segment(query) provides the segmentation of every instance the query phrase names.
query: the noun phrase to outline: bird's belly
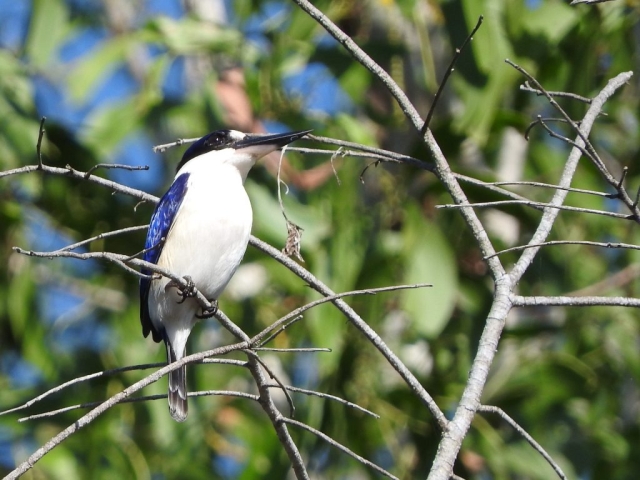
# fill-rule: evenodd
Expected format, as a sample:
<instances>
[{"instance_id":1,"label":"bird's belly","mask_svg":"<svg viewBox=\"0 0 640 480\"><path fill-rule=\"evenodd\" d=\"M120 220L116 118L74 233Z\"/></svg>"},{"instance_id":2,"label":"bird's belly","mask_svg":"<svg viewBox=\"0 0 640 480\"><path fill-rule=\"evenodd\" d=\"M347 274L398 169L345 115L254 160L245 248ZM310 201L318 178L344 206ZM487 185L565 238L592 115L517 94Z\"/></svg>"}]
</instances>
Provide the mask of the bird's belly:
<instances>
[{"instance_id":1,"label":"bird's belly","mask_svg":"<svg viewBox=\"0 0 640 480\"><path fill-rule=\"evenodd\" d=\"M157 264L179 277L189 276L199 291L209 300L217 299L237 269L246 251L252 224L252 208L239 177L237 182L191 184L165 242ZM149 293L149 312L151 320L158 329L166 329L176 348L183 348L190 330L197 319L195 315L199 308L197 300L193 298L183 299L175 286L171 286L170 279L164 278L152 281Z\"/></svg>"},{"instance_id":2,"label":"bird's belly","mask_svg":"<svg viewBox=\"0 0 640 480\"><path fill-rule=\"evenodd\" d=\"M209 299L217 299L237 269L245 253L251 229L252 221L251 207L243 188L240 195L235 198L207 199L206 203L200 201L186 203L180 211L175 223L170 231L158 263L162 267L181 277L190 276L198 289Z\"/></svg>"}]
</instances>

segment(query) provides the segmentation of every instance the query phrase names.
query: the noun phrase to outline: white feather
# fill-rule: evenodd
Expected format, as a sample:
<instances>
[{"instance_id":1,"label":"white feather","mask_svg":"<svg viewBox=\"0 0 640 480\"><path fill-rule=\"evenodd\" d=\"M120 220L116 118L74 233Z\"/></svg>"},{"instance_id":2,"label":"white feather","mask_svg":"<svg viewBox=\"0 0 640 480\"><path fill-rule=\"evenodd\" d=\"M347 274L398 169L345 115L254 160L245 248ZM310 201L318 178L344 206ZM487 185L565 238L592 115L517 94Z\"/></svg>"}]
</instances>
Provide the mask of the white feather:
<instances>
[{"instance_id":1,"label":"white feather","mask_svg":"<svg viewBox=\"0 0 640 480\"><path fill-rule=\"evenodd\" d=\"M186 173L190 174L185 195L159 257L158 265L181 277L190 276L198 290L211 300L217 299L237 269L245 253L252 227L252 211L250 202L243 185L245 179L257 156L228 149L206 153L186 163L176 176ZM176 287L169 286L169 279L152 281L149 297L149 309L150 317L157 329L162 324L178 358L182 357L189 334L197 320L195 316L199 308L196 298L188 298L182 303Z\"/></svg>"}]
</instances>

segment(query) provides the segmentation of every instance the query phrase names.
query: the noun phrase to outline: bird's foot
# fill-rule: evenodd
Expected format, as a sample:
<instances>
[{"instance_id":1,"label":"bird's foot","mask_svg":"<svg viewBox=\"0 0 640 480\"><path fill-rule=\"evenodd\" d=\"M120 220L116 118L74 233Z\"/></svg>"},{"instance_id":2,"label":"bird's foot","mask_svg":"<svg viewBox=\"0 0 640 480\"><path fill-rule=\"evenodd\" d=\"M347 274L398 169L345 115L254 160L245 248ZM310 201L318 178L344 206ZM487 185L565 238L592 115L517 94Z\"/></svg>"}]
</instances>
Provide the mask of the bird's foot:
<instances>
[{"instance_id":1,"label":"bird's foot","mask_svg":"<svg viewBox=\"0 0 640 480\"><path fill-rule=\"evenodd\" d=\"M218 304L217 300L213 299L214 300L209 300L211 307L206 309L203 308L201 314L195 314L196 318L201 319L207 319L213 317L216 313L218 309Z\"/></svg>"},{"instance_id":2,"label":"bird's foot","mask_svg":"<svg viewBox=\"0 0 640 480\"><path fill-rule=\"evenodd\" d=\"M188 298L192 298L197 296L197 292L195 284L190 276L187 275L183 277L187 284L185 288L178 289L178 294L183 298L176 303L180 304L182 303Z\"/></svg>"}]
</instances>

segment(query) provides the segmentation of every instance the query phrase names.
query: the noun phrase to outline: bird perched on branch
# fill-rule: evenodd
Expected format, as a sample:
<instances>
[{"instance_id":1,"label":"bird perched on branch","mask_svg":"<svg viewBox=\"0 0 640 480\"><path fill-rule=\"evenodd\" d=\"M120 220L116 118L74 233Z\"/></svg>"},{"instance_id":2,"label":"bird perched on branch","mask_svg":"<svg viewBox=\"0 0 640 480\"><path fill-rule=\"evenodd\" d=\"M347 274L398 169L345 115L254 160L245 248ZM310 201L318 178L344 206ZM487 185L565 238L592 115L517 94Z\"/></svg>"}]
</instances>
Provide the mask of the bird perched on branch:
<instances>
[{"instance_id":1,"label":"bird perched on branch","mask_svg":"<svg viewBox=\"0 0 640 480\"><path fill-rule=\"evenodd\" d=\"M309 131L268 135L247 134L232 130L218 130L200 139L186 150L178 167L174 181L155 208L147 234L143 259L160 267L185 280L187 287L182 289L176 282L164 277L157 279L143 278L140 282L140 317L144 336L151 334L155 342L165 341L168 363L177 361L185 356L187 340L192 329L199 319L214 316L217 299L237 269L246 251L252 224L252 208L243 184L250 170L258 159L306 135ZM169 373L168 399L171 416L178 421L185 421L188 413L186 379L186 366ZM196 288L215 306L210 311L202 311L196 298ZM150 275L149 269L142 269L143 273Z\"/></svg>"}]
</instances>

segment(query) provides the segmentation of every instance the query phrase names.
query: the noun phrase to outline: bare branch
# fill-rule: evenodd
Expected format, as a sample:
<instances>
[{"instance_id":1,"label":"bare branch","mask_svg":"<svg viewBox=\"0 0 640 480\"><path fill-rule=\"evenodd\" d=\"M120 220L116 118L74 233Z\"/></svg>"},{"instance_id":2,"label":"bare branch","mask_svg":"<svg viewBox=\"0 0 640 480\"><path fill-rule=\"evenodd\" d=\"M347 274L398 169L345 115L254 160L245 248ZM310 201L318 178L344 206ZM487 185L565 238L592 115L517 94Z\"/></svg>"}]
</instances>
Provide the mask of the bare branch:
<instances>
[{"instance_id":1,"label":"bare branch","mask_svg":"<svg viewBox=\"0 0 640 480\"><path fill-rule=\"evenodd\" d=\"M399 480L398 478L385 470L353 452L345 446L337 442L320 431L301 422L288 418L284 417L280 420L284 423L293 425L308 431L312 433L331 445L355 459L364 465L373 469L377 472L389 478Z\"/></svg>"},{"instance_id":2,"label":"bare branch","mask_svg":"<svg viewBox=\"0 0 640 480\"><path fill-rule=\"evenodd\" d=\"M640 246L631 244L622 243L604 242L582 241L566 240L568 241L550 241L537 244L531 244L516 246L498 252L494 255L500 255L504 253L515 251L520 251L529 248L550 246L563 245L583 245L617 249L618 248L627 249L640 250Z\"/></svg>"},{"instance_id":3,"label":"bare branch","mask_svg":"<svg viewBox=\"0 0 640 480\"><path fill-rule=\"evenodd\" d=\"M297 447L293 441L283 420L284 418L276 406L271 396L269 384L264 375L257 360L257 355L249 355L248 366L249 370L254 378L260 394L259 402L265 412L271 421L280 442L283 446L288 456L297 479L300 480L309 480L309 476L307 472L302 458Z\"/></svg>"},{"instance_id":4,"label":"bare branch","mask_svg":"<svg viewBox=\"0 0 640 480\"><path fill-rule=\"evenodd\" d=\"M95 401L71 406L51 411L20 418L18 422L24 422L37 419L48 418L70 411L80 409L93 408L99 406L104 401ZM260 398L256 395L244 392L221 390L209 390L207 391L188 392L188 397L217 396L226 396L242 398L256 401ZM167 399L167 394L158 394L149 396L127 398L118 403L120 404L129 403L135 403L158 400Z\"/></svg>"},{"instance_id":5,"label":"bare branch","mask_svg":"<svg viewBox=\"0 0 640 480\"><path fill-rule=\"evenodd\" d=\"M541 202L536 202L528 200L503 200L499 201L484 202L465 204L453 204L437 205L436 209L453 209L476 208L495 208L499 206L510 205L524 205L530 207L537 207L546 209L570 211L574 212L594 214L628 220L633 220L634 216L627 214L622 214L593 209L591 209ZM494 253L485 257L487 259L497 255Z\"/></svg>"},{"instance_id":6,"label":"bare branch","mask_svg":"<svg viewBox=\"0 0 640 480\"><path fill-rule=\"evenodd\" d=\"M166 363L154 363L150 364L137 365L124 367L98 372L73 379L63 383L53 388L17 407L0 412L0 416L3 415L13 413L30 407L36 403L55 393L56 393L72 385L97 378L127 371L140 370L164 366Z\"/></svg>"},{"instance_id":7,"label":"bare branch","mask_svg":"<svg viewBox=\"0 0 640 480\"><path fill-rule=\"evenodd\" d=\"M115 405L121 402L146 386L157 381L165 375L189 363L213 356L223 355L233 351L237 351L247 347L246 341L238 344L229 345L187 356L176 362L169 364L137 382L103 402L98 406L83 416L61 432L56 435L47 442L27 459L5 477L6 480L15 480L35 465L41 458L71 435L88 425L103 413Z\"/></svg>"},{"instance_id":8,"label":"bare branch","mask_svg":"<svg viewBox=\"0 0 640 480\"><path fill-rule=\"evenodd\" d=\"M318 9L307 0L293 0L297 5L324 28L332 36L341 44L345 47L350 54L359 62L379 79L380 79L391 94L396 100L405 115L411 122L418 132L421 130L423 122L417 111L403 91L386 71L381 67L366 53L346 34Z\"/></svg>"},{"instance_id":9,"label":"bare branch","mask_svg":"<svg viewBox=\"0 0 640 480\"><path fill-rule=\"evenodd\" d=\"M509 182L506 181L502 182L492 182L487 185L504 186L531 186L551 189L556 190L562 190L573 193L578 193L609 198L616 198L617 194L575 188L569 187L563 187L559 185L530 181L511 181Z\"/></svg>"},{"instance_id":10,"label":"bare branch","mask_svg":"<svg viewBox=\"0 0 640 480\"><path fill-rule=\"evenodd\" d=\"M580 134L576 141L578 145L584 146L584 138L590 131L597 116L601 112L605 102L615 91L626 83L632 76L631 72L620 74L608 82L607 86L594 98L579 128ZM531 239L530 244L539 244L545 242L559 212L559 208L545 208L543 216L535 233ZM559 183L563 187L569 187L582 152L579 148L573 148L569 156ZM526 249L512 270L511 275L515 283L520 279L535 257L539 248ZM556 206L561 206L566 198L567 190L557 190L549 204ZM549 101L555 106L557 105L553 97L548 96ZM533 80L535 85L539 90L544 91L537 81ZM519 71L524 72L522 68L515 66ZM507 60L512 66L516 65ZM557 108L563 113L559 106ZM526 74L530 80L530 75Z\"/></svg>"},{"instance_id":11,"label":"bare branch","mask_svg":"<svg viewBox=\"0 0 640 480\"><path fill-rule=\"evenodd\" d=\"M146 165L142 166L135 166L123 164L100 163L95 165L88 170L85 174L85 178L89 178L93 173L95 171L101 168L108 169L121 169L129 171L145 171L149 170L149 166Z\"/></svg>"},{"instance_id":12,"label":"bare branch","mask_svg":"<svg viewBox=\"0 0 640 480\"><path fill-rule=\"evenodd\" d=\"M198 138L190 138L188 139L178 139L177 141L165 144L154 146L152 150L155 153L162 153L168 149L176 146L180 146L188 143L192 143L200 139Z\"/></svg>"},{"instance_id":13,"label":"bare branch","mask_svg":"<svg viewBox=\"0 0 640 480\"><path fill-rule=\"evenodd\" d=\"M407 289L412 289L430 287L433 285L427 284L414 284L410 285L401 285L345 292L338 294L332 294L325 297L309 303L292 311L272 324L263 331L256 335L251 340L251 345L263 345L273 338L273 335L267 340L262 341L263 338L271 332L277 330L283 325L293 318L299 316L306 311L318 305L329 302L349 296L364 295L374 295L378 293Z\"/></svg>"},{"instance_id":14,"label":"bare branch","mask_svg":"<svg viewBox=\"0 0 640 480\"><path fill-rule=\"evenodd\" d=\"M411 372L385 343L380 337L359 315L341 299L337 298L332 301L345 316L380 352L400 375L418 398L425 404L436 420L441 430L446 430L448 421L433 399ZM308 271L268 244L252 236L249 243L254 247L270 256L282 264L310 285L314 289L327 297L336 294Z\"/></svg>"},{"instance_id":15,"label":"bare branch","mask_svg":"<svg viewBox=\"0 0 640 480\"><path fill-rule=\"evenodd\" d=\"M482 14L478 19L477 23L460 47L455 49L455 53L447 69L429 110L424 123L420 131L420 135L423 137L430 124L436 106L447 82L449 77L454 70L455 64L462 52L481 26L484 18Z\"/></svg>"},{"instance_id":16,"label":"bare branch","mask_svg":"<svg viewBox=\"0 0 640 480\"><path fill-rule=\"evenodd\" d=\"M76 170L69 166L65 168L54 167L45 165L30 165L10 170L0 172L0 178L15 175L30 173L34 171L41 171L45 173L58 175L80 180L86 180L110 189L116 192L131 196L138 199L154 203L158 202L158 198L143 191L128 187L102 177L92 176L85 178L86 172Z\"/></svg>"},{"instance_id":17,"label":"bare branch","mask_svg":"<svg viewBox=\"0 0 640 480\"><path fill-rule=\"evenodd\" d=\"M547 91L546 93L554 97L561 97L568 98L582 102L587 104L591 104L592 99L573 93L567 92L561 92ZM529 81L525 81L525 83L519 87L521 91L524 91L534 93L538 96L542 96L546 94L541 90L539 90L530 86Z\"/></svg>"},{"instance_id":18,"label":"bare branch","mask_svg":"<svg viewBox=\"0 0 640 480\"><path fill-rule=\"evenodd\" d=\"M56 252L61 252L74 250L79 247L90 243L99 240L123 234L142 230L147 229L149 225L149 224L125 228L109 232L105 232L85 240L69 245L57 250Z\"/></svg>"},{"instance_id":19,"label":"bare branch","mask_svg":"<svg viewBox=\"0 0 640 480\"><path fill-rule=\"evenodd\" d=\"M501 409L499 407L493 406L480 405L477 411L482 412L493 413L497 414L514 428L550 465L556 473L562 480L567 480L566 476L560 467L551 457L542 446L533 439L520 425Z\"/></svg>"},{"instance_id":20,"label":"bare branch","mask_svg":"<svg viewBox=\"0 0 640 480\"><path fill-rule=\"evenodd\" d=\"M36 146L36 151L38 162L37 170L43 170L42 150L41 152L42 142L45 132L44 125L47 118L43 116L41 119L37 143ZM0 176L1 178L1 173Z\"/></svg>"},{"instance_id":21,"label":"bare branch","mask_svg":"<svg viewBox=\"0 0 640 480\"><path fill-rule=\"evenodd\" d=\"M610 2L615 0L574 0L568 5L575 6L573 5L584 4L590 4L588 5L594 4Z\"/></svg>"},{"instance_id":22,"label":"bare branch","mask_svg":"<svg viewBox=\"0 0 640 480\"><path fill-rule=\"evenodd\" d=\"M628 297L614 297L592 296L579 297L577 296L526 296L512 295L511 300L514 307L541 306L569 306L573 307L592 306L615 306L636 308L640 307L640 299Z\"/></svg>"},{"instance_id":23,"label":"bare branch","mask_svg":"<svg viewBox=\"0 0 640 480\"><path fill-rule=\"evenodd\" d=\"M380 416L358 405L338 397L324 393L312 390L304 389L296 387L285 385L285 387L288 391L305 394L311 396L318 396L316 397L332 400L342 404L348 407L353 408L374 417L379 420ZM281 385L277 384L270 384L266 387L273 388L281 388Z\"/></svg>"}]
</instances>

